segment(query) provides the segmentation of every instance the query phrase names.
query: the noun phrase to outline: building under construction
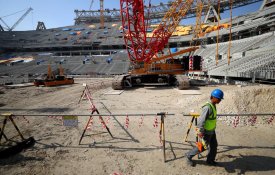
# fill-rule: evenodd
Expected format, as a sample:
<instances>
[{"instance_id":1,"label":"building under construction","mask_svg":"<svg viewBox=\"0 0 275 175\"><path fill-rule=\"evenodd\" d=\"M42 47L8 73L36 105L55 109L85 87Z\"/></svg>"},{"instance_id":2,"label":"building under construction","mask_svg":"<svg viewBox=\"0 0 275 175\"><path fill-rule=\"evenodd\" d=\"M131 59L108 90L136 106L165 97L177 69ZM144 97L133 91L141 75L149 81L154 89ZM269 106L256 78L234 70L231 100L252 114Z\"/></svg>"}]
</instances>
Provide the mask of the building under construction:
<instances>
[{"instance_id":1,"label":"building under construction","mask_svg":"<svg viewBox=\"0 0 275 175\"><path fill-rule=\"evenodd\" d=\"M57 69L58 64L62 64L66 74L77 76L112 76L116 75L127 74L131 65L124 40L124 34L118 9L102 9L97 11L75 11L76 14L75 25L48 29L47 30L43 22L39 22L36 30L28 31L0 31L0 49L1 55L0 74L3 76L14 76L25 75L32 77L47 73L47 67L49 63L52 64L53 70ZM272 81L275 79L274 68L274 33L275 27L274 18L275 10L274 1L264 0L258 11L246 15L218 20L219 24L216 21L222 11L230 11L235 8L258 2L258 0L245 0L241 1L221 1L218 11L214 0L212 4L205 3L201 11L201 15L206 17L201 24L201 36L194 39L194 33L195 25L179 25L169 39L162 52L164 55L176 51L180 51L190 46L190 42L195 43L199 48L192 54L203 57L202 72L198 73L200 75L228 80L240 79L247 80L259 80ZM144 6L145 11L150 11L149 15L150 19L147 28L146 34L149 39L156 28L155 22L160 20L172 3L165 4L161 3ZM185 18L195 17L196 3L193 4L189 11L186 13ZM176 59L181 59L188 55L184 54L175 56ZM31 61L23 61L27 57L32 57ZM104 18L104 23L100 22Z\"/></svg>"},{"instance_id":2,"label":"building under construction","mask_svg":"<svg viewBox=\"0 0 275 175\"><path fill-rule=\"evenodd\" d=\"M0 40L0 174L62 174L66 175L75 174L108 174L112 175L137 174L163 175L192 174L260 174L271 175L275 174L275 138L275 87L266 83L275 83L275 58L275 0L225 0L174 0L168 3L150 4L150 0L120 0L120 11L116 9L111 10L103 8L103 0L98 0L101 4L100 10L77 11L74 25L49 28L42 22L38 23L36 30L26 31L14 31L15 26L25 17L19 19L12 27L1 23ZM261 4L258 11L234 17L233 9L252 3ZM195 24L186 25L182 19L195 17ZM196 150L200 151L191 159L188 155L189 150ZM222 11L228 12L230 17L220 19ZM181 90L189 84L197 85L185 90ZM176 81L170 84L165 78ZM143 88L134 88L134 84Z\"/></svg>"}]
</instances>

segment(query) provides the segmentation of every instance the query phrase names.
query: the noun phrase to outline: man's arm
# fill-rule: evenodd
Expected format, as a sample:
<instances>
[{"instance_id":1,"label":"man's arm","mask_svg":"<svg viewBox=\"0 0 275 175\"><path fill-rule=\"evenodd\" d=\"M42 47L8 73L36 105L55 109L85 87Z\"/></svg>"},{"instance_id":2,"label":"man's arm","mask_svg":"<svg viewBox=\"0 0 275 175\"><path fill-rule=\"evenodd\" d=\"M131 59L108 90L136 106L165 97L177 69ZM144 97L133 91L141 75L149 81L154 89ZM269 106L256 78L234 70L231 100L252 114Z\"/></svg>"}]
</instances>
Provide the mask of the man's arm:
<instances>
[{"instance_id":1,"label":"man's arm","mask_svg":"<svg viewBox=\"0 0 275 175\"><path fill-rule=\"evenodd\" d=\"M197 129L198 127L198 132L202 134L203 136L205 132L204 128L205 122L210 113L210 109L209 106L205 106L202 108L202 112L199 118L198 117Z\"/></svg>"}]
</instances>

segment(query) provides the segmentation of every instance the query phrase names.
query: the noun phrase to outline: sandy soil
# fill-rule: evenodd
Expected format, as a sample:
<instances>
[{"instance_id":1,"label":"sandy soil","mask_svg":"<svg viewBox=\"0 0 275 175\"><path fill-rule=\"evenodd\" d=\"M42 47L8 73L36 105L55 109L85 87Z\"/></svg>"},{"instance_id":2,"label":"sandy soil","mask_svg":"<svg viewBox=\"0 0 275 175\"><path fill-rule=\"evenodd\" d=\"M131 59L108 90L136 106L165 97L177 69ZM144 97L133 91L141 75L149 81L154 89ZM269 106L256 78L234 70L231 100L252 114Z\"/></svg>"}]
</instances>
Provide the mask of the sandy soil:
<instances>
[{"instance_id":1,"label":"sandy soil","mask_svg":"<svg viewBox=\"0 0 275 175\"><path fill-rule=\"evenodd\" d=\"M188 138L190 142L183 142L191 118L182 116L193 110L199 112L201 107L209 98L210 92L215 88L220 87L225 93L225 98L218 106L218 113L234 114L249 113L275 113L275 87L258 85L242 87L235 86L217 86L197 87L193 89L199 91L202 95L184 95L178 90L172 87L150 87L129 89L118 95L106 95L110 90L110 79L78 79L74 85L50 88L44 87L29 87L10 89L0 87L0 113L11 112L16 115L29 114L89 114L89 104L87 100L83 100L78 104L81 95L84 88L82 84L86 83L90 86L94 104L101 114L109 114L108 112L115 114L154 114L160 112L167 112L174 115L165 117L166 155L167 162L164 163L163 153L159 137L159 124L160 120L158 116L158 127L153 127L156 116L145 116L140 127L141 115L129 117L129 127L125 128L126 116L104 117L114 137L113 139L101 125L98 117L94 117L92 128L87 131L80 145L78 143L84 128L88 120L87 116L79 116L78 127L67 127L62 125L62 121L44 116L29 116L26 121L21 117L14 119L26 139L32 135L37 141L33 147L9 158L0 160L0 174L140 174L267 174L275 174L275 138L274 121L268 124L269 116L257 117L256 123L251 123L251 117L240 117L239 125L235 128L233 124L236 117L222 117L218 119L217 138L219 143L217 161L221 164L217 168L205 165L205 152L202 159L195 158L196 167L188 167L185 163L184 154L194 146L195 136L193 128ZM9 122L5 131L7 137L14 137L13 140L20 140L15 130Z\"/></svg>"}]
</instances>

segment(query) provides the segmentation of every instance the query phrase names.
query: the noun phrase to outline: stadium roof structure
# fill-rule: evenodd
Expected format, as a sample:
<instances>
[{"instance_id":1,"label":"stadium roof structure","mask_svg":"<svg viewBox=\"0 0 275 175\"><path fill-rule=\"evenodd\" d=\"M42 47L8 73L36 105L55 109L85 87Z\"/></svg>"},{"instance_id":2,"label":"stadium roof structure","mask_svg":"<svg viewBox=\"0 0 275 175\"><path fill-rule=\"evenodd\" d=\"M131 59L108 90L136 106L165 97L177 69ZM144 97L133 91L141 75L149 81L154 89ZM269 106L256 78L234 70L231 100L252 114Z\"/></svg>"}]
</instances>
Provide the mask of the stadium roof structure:
<instances>
[{"instance_id":1,"label":"stadium roof structure","mask_svg":"<svg viewBox=\"0 0 275 175\"><path fill-rule=\"evenodd\" d=\"M88 24L99 23L100 21L100 10L76 10L74 11L76 15L75 22L76 25L81 24ZM150 11L150 19L153 20L158 20L162 19L167 11L170 7L172 3L170 0L167 4L161 3L157 5L145 6L145 11ZM117 9L113 8L115 9L105 9L103 13L104 15L104 21L107 22L112 22L121 21L120 10L121 9ZM236 8L251 4L262 1L263 0L233 0L233 4L232 8ZM216 6L218 1L216 0L211 0L207 1L205 0L201 0L206 2L204 4L204 9L202 15L206 15L203 13L207 13L207 9L209 8L209 1L211 6L215 7ZM220 0L220 6L221 12L230 9L230 1L228 0ZM184 18L190 18L195 17L196 13L196 4L194 3L192 8L191 9Z\"/></svg>"}]
</instances>

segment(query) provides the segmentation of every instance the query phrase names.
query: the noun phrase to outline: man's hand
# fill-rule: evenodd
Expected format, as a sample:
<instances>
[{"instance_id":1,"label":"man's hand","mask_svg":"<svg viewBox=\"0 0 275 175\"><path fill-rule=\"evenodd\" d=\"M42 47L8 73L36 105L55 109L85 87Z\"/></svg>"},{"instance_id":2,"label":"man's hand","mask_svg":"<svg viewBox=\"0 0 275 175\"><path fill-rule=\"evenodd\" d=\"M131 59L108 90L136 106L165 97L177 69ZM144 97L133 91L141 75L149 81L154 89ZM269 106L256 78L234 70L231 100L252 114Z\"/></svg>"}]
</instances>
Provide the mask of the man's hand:
<instances>
[{"instance_id":1,"label":"man's hand","mask_svg":"<svg viewBox=\"0 0 275 175\"><path fill-rule=\"evenodd\" d=\"M202 130L198 128L196 128L196 131L199 138L203 138L204 137L204 133L200 131Z\"/></svg>"},{"instance_id":2,"label":"man's hand","mask_svg":"<svg viewBox=\"0 0 275 175\"><path fill-rule=\"evenodd\" d=\"M199 138L203 138L204 137L204 133L200 132L198 132L198 136Z\"/></svg>"}]
</instances>

